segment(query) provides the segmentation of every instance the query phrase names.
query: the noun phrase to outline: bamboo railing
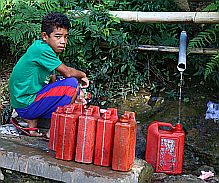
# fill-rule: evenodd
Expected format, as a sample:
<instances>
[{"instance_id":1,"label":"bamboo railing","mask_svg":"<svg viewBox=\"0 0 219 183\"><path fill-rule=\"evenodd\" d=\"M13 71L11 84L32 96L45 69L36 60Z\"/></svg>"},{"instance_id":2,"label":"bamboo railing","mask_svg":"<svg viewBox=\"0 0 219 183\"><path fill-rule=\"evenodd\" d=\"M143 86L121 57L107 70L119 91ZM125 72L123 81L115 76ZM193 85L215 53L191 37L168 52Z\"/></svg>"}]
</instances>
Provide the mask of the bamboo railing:
<instances>
[{"instance_id":1,"label":"bamboo railing","mask_svg":"<svg viewBox=\"0 0 219 183\"><path fill-rule=\"evenodd\" d=\"M138 45L140 46L136 47L136 50L147 51L153 51L168 52L175 53L179 52L179 48L178 47L162 46L146 45ZM205 54L212 55L217 54L219 53L219 49L211 48L191 48L190 50L189 48L189 53L198 54Z\"/></svg>"},{"instance_id":2,"label":"bamboo railing","mask_svg":"<svg viewBox=\"0 0 219 183\"><path fill-rule=\"evenodd\" d=\"M109 11L109 13L121 19L121 21L132 22L151 23L187 23L206 24L219 24L219 12L145 12L125 11ZM89 13L89 11L85 10L81 13ZM76 18L80 16L79 14L75 16Z\"/></svg>"}]
</instances>

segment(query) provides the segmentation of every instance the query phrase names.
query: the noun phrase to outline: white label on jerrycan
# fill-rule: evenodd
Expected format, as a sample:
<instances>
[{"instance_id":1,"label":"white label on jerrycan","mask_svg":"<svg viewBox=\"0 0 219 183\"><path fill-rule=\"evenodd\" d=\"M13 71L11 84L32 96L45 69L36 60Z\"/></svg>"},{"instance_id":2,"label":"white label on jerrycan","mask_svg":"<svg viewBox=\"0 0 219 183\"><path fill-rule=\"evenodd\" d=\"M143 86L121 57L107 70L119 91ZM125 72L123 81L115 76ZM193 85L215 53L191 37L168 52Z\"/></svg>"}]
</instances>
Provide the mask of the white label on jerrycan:
<instances>
[{"instance_id":1,"label":"white label on jerrycan","mask_svg":"<svg viewBox=\"0 0 219 183\"><path fill-rule=\"evenodd\" d=\"M176 138L161 138L160 141L160 143L158 151L159 154L158 155L157 168L156 166L157 171L163 171L161 172L169 171L167 172L174 171L176 169L176 165L177 163L176 159L177 159L178 144L178 139Z\"/></svg>"}]
</instances>

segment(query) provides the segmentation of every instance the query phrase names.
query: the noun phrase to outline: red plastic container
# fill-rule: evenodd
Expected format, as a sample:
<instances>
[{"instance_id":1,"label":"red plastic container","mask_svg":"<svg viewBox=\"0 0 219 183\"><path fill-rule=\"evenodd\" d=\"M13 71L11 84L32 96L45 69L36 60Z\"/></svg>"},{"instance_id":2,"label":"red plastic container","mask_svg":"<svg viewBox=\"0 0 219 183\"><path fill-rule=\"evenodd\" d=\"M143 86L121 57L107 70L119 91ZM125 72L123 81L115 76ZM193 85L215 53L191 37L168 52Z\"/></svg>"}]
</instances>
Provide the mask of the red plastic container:
<instances>
[{"instance_id":1,"label":"red plastic container","mask_svg":"<svg viewBox=\"0 0 219 183\"><path fill-rule=\"evenodd\" d=\"M135 112L126 111L125 110L124 115L127 115L129 117L129 121L131 125L131 136L132 134L131 138L132 140L131 143L132 141L130 148L130 156L131 162L130 160L131 166L134 164L135 156L135 154L136 141L137 127L136 116Z\"/></svg>"},{"instance_id":2,"label":"red plastic container","mask_svg":"<svg viewBox=\"0 0 219 183\"><path fill-rule=\"evenodd\" d=\"M57 144L56 155L55 157L58 159L67 160L73 160L75 156L76 140L77 130L79 114L74 114L74 107L73 105L69 105L64 107L64 113L66 114L61 114L59 117L59 123L60 121L58 132Z\"/></svg>"},{"instance_id":3,"label":"red plastic container","mask_svg":"<svg viewBox=\"0 0 219 183\"><path fill-rule=\"evenodd\" d=\"M94 163L95 165L106 166L111 166L112 162L112 158L113 144L114 138L115 124L117 120L115 120L116 118L115 113L111 114L111 111L114 112L111 110L108 110L104 113L103 114L101 119L98 119L97 124L96 136L95 147Z\"/></svg>"},{"instance_id":4,"label":"red plastic container","mask_svg":"<svg viewBox=\"0 0 219 183\"><path fill-rule=\"evenodd\" d=\"M133 155L130 155L130 152L134 152L133 147L133 140L134 132L132 129L132 125L129 120L129 117L126 115L122 115L119 119L119 120L115 125L114 145L113 148L112 168L113 170L122 171L127 171L131 170L133 163Z\"/></svg>"},{"instance_id":5,"label":"red plastic container","mask_svg":"<svg viewBox=\"0 0 219 183\"><path fill-rule=\"evenodd\" d=\"M95 117L93 117L93 108L87 108L89 109L85 110L85 114L80 116L79 117L78 129L77 138L76 150L75 161L85 163L92 163L93 161L94 150L95 138L96 128L97 118Z\"/></svg>"},{"instance_id":6,"label":"red plastic container","mask_svg":"<svg viewBox=\"0 0 219 183\"><path fill-rule=\"evenodd\" d=\"M181 174L182 172L183 161L184 155L184 141L185 135L181 124L176 124L176 127L172 126L172 124L168 123L155 121L148 126L147 142L146 149L145 160L150 164L151 164L155 171L156 172L161 172L169 174Z\"/></svg>"},{"instance_id":7,"label":"red plastic container","mask_svg":"<svg viewBox=\"0 0 219 183\"><path fill-rule=\"evenodd\" d=\"M56 151L57 139L58 135L59 119L60 114L64 113L63 112L63 107L59 106L58 108L57 106L56 112L53 112L52 115L51 119L50 132L49 147L50 150L55 151Z\"/></svg>"}]
</instances>

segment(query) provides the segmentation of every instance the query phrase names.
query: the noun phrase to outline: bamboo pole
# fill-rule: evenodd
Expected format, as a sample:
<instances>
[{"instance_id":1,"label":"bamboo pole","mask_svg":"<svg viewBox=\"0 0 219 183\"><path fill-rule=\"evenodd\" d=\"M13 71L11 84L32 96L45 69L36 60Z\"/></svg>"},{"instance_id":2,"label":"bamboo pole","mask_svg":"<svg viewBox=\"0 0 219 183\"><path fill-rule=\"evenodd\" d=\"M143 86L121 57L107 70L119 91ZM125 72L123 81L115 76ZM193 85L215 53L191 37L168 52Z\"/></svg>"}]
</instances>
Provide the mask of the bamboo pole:
<instances>
[{"instance_id":1,"label":"bamboo pole","mask_svg":"<svg viewBox=\"0 0 219 183\"><path fill-rule=\"evenodd\" d=\"M175 53L179 52L179 47L163 46L147 45L139 45L135 47L135 50L146 51L155 51L166 52ZM201 54L214 55L219 53L219 49L213 48L190 48L192 49L188 49L189 53L196 54ZM106 44L102 42L100 45L101 48L109 48ZM125 49L128 46L124 46ZM134 45L129 45L132 46Z\"/></svg>"},{"instance_id":2,"label":"bamboo pole","mask_svg":"<svg viewBox=\"0 0 219 183\"><path fill-rule=\"evenodd\" d=\"M148 51L152 51L169 52L175 53L179 52L179 48L178 47L162 46L146 45L138 45L140 46L136 47L137 50ZM198 54L217 54L219 53L219 49L209 48L193 48L189 50L189 53Z\"/></svg>"},{"instance_id":3,"label":"bamboo pole","mask_svg":"<svg viewBox=\"0 0 219 183\"><path fill-rule=\"evenodd\" d=\"M121 21L132 22L151 23L188 23L205 24L209 23L210 24L219 24L219 12L145 12L125 11L109 11L110 14L117 17L121 19ZM88 9L81 12L86 14L89 13ZM82 16L78 14L75 15L76 18L80 16ZM71 10L69 10L73 12L75 11Z\"/></svg>"}]
</instances>

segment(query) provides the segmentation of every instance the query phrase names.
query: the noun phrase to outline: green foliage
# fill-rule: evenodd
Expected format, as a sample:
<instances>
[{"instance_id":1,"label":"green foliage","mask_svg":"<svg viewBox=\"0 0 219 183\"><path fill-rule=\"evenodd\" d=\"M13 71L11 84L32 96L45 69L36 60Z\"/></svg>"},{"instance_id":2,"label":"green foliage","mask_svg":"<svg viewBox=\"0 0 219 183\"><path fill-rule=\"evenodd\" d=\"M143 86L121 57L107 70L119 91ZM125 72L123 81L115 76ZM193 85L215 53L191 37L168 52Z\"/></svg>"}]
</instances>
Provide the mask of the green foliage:
<instances>
[{"instance_id":1,"label":"green foliage","mask_svg":"<svg viewBox=\"0 0 219 183\"><path fill-rule=\"evenodd\" d=\"M219 46L219 24L214 24L216 25L204 25L197 31L196 29L196 33L193 34L196 35L192 37L189 42L188 47L188 54L190 53L190 49L193 48L204 48L202 47L218 48ZM207 58L207 61L205 61L203 66L203 62L198 63L198 72L195 73L195 75L203 75L205 80L207 79L211 82L212 80L218 86L219 86L219 82L218 65L218 61L219 53L211 58ZM210 11L219 12L219 1L215 1L202 10L203 12ZM197 62L193 61L192 60L193 64L197 65Z\"/></svg>"},{"instance_id":2,"label":"green foliage","mask_svg":"<svg viewBox=\"0 0 219 183\"><path fill-rule=\"evenodd\" d=\"M203 31L199 32L196 37L195 37L191 40L190 41L188 46L189 50L191 48L199 48L197 47L201 48L205 47L207 45L214 43L216 43L218 39L219 29L218 30L218 25L215 25L211 26Z\"/></svg>"},{"instance_id":3,"label":"green foliage","mask_svg":"<svg viewBox=\"0 0 219 183\"><path fill-rule=\"evenodd\" d=\"M218 13L219 9L219 1L216 0L216 1L212 3L206 7L201 11L205 12L212 12L217 11Z\"/></svg>"},{"instance_id":4,"label":"green foliage","mask_svg":"<svg viewBox=\"0 0 219 183\"><path fill-rule=\"evenodd\" d=\"M219 87L219 72L218 74L219 66L219 54L215 55L217 56L211 57L210 61L206 64L206 67L204 75L205 79L210 77L210 76L218 83L216 83Z\"/></svg>"},{"instance_id":5,"label":"green foliage","mask_svg":"<svg viewBox=\"0 0 219 183\"><path fill-rule=\"evenodd\" d=\"M108 102L107 98L114 97L116 92L126 95L128 91L134 91L141 87L146 87L150 90L157 92L177 83L175 80L176 68L178 54L172 54L153 52L143 52L135 50L136 46L144 44L174 46L178 46L180 32L185 29L188 33L190 39L189 48L209 46L210 47L218 47L218 25L190 26L192 25L137 23L129 22L122 22L117 18L109 14L109 10L140 11L149 11L153 12L170 11L179 11L174 1L164 0L151 1L137 0L124 0L118 1L104 0L100 1L92 0L81 0L77 1L67 0L6 0L0 2L0 47L6 49L6 53L15 59L15 63L31 44L35 40L41 38L41 22L42 18L46 13L54 11L64 13L71 19L71 26L67 49L60 56L61 60L66 64L86 72L91 82L90 88L98 104L103 105L102 99ZM188 65L195 65L195 67L190 67L191 73L196 73L204 78L209 80L213 79L218 81L217 70L217 57L204 60L199 62L194 62L198 58L190 60ZM215 2L213 5L207 7L204 11L218 11L218 6ZM85 14L81 11L85 9L89 10L89 14ZM7 57L4 52L0 52L1 57ZM80 18L74 18L77 14ZM171 96L173 92L168 94Z\"/></svg>"}]
</instances>

